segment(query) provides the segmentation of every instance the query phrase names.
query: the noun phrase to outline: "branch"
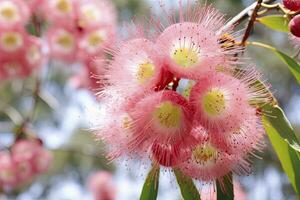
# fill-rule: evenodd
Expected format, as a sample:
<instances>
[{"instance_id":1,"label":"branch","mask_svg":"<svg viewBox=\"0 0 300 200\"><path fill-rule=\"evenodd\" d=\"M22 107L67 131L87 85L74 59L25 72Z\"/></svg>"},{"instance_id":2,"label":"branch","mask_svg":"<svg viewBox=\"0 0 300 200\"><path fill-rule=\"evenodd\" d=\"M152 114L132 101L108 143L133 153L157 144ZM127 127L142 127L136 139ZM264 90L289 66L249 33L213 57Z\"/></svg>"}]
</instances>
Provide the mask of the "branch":
<instances>
[{"instance_id":1,"label":"branch","mask_svg":"<svg viewBox=\"0 0 300 200\"><path fill-rule=\"evenodd\" d=\"M250 34L255 22L258 15L257 14L260 8L261 8L261 3L262 5L263 0L258 0L255 7L253 11L247 27L245 33L241 42L241 45L244 46L245 46L246 42L250 35Z\"/></svg>"},{"instance_id":2,"label":"branch","mask_svg":"<svg viewBox=\"0 0 300 200\"><path fill-rule=\"evenodd\" d=\"M253 10L256 6L257 4L256 2L252 4L246 8L237 15L234 17L229 21L227 23L222 29L223 30L225 30L231 27L234 27L238 25L245 20L248 19L249 15L249 12ZM263 0L263 4L264 3L266 4L275 2L277 0Z\"/></svg>"}]
</instances>

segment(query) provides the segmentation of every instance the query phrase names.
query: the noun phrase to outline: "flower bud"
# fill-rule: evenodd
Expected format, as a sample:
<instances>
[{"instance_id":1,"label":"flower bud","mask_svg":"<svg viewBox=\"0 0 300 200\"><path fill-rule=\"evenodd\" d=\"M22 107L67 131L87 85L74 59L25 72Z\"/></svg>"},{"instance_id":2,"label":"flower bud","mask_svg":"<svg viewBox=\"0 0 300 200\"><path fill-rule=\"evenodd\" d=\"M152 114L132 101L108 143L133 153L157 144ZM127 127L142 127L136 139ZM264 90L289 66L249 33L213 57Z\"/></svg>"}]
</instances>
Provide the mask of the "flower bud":
<instances>
[{"instance_id":1,"label":"flower bud","mask_svg":"<svg viewBox=\"0 0 300 200\"><path fill-rule=\"evenodd\" d=\"M283 3L286 8L292 11L296 11L300 10L300 0L283 0Z\"/></svg>"},{"instance_id":2,"label":"flower bud","mask_svg":"<svg viewBox=\"0 0 300 200\"><path fill-rule=\"evenodd\" d=\"M289 28L292 34L297 37L300 37L300 15L295 16L292 20L291 20L289 24Z\"/></svg>"}]
</instances>

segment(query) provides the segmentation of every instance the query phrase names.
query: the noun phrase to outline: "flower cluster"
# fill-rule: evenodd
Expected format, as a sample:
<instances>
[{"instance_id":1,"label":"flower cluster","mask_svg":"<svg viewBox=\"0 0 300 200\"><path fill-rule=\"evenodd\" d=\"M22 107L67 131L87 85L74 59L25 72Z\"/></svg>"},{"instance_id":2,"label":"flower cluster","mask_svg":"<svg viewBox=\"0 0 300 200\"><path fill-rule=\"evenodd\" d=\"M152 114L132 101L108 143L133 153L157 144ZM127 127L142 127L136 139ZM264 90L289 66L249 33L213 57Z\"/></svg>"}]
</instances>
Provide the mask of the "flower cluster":
<instances>
[{"instance_id":1,"label":"flower cluster","mask_svg":"<svg viewBox=\"0 0 300 200\"><path fill-rule=\"evenodd\" d=\"M74 77L75 84L79 87L95 88L100 86L93 74L102 74L103 60L106 56L105 49L110 47L115 41L117 18L117 14L115 9L111 2L106 0L50 0L46 1L40 0L2 0L0 4L0 77L7 79L18 77L26 77L30 75L33 70L39 67L49 59L56 59L71 63L79 63L83 65L79 75Z\"/></svg>"},{"instance_id":2,"label":"flower cluster","mask_svg":"<svg viewBox=\"0 0 300 200\"><path fill-rule=\"evenodd\" d=\"M79 73L81 77L76 77L76 81L79 81L79 87L88 85L93 88L96 81L95 79L91 78L91 74L101 74L101 71L98 70L102 65L95 68L93 63L96 56L98 61L100 59L105 55L104 49L109 47L114 43L116 31L117 15L113 6L109 1L103 0L49 0L44 6L44 18L50 23L50 27L47 31L46 35L49 46L50 54L51 58L59 59L73 64L75 61L83 63L86 67L83 69L83 73Z\"/></svg>"},{"instance_id":3,"label":"flower cluster","mask_svg":"<svg viewBox=\"0 0 300 200\"><path fill-rule=\"evenodd\" d=\"M94 197L95 200L114 200L115 198L115 193L116 193L114 185L112 181L112 176L109 172L103 171L98 171L90 176L88 182L89 180L88 186L91 192L93 193Z\"/></svg>"},{"instance_id":4,"label":"flower cluster","mask_svg":"<svg viewBox=\"0 0 300 200\"><path fill-rule=\"evenodd\" d=\"M178 168L185 174L198 180L209 181L222 177L231 171L238 173L249 172L249 164L247 156L257 150L261 150L264 132L260 122L260 113L256 106L269 101L269 96L262 84L257 84L262 76L252 66L244 69L238 68L242 61L238 60L238 54L243 51L236 42L236 34L229 28L224 28L225 20L218 11L210 7L202 7L197 4L180 8L178 21L175 13L168 13L169 24L165 24L155 19L150 20L154 34L150 36L140 31L129 39L124 41L112 53L113 58L109 65L105 78L107 82L104 90L99 93L103 101L104 115L95 135L104 140L111 147L109 157L113 159L122 156L137 157L148 160L166 167ZM162 4L163 10L167 12Z\"/></svg>"},{"instance_id":5,"label":"flower cluster","mask_svg":"<svg viewBox=\"0 0 300 200\"><path fill-rule=\"evenodd\" d=\"M51 153L42 147L42 146L38 141L34 140L19 140L11 147L10 152L6 151L0 151L0 188L7 190L10 190L29 182L35 175L39 175L47 171L51 163L52 157Z\"/></svg>"},{"instance_id":6,"label":"flower cluster","mask_svg":"<svg viewBox=\"0 0 300 200\"><path fill-rule=\"evenodd\" d=\"M18 77L24 77L30 75L32 71L41 65L43 58L41 50L41 42L39 38L29 35L25 29L25 25L27 24L30 17L31 13L30 7L24 1L20 0L4 0L0 2L0 77L3 79Z\"/></svg>"}]
</instances>

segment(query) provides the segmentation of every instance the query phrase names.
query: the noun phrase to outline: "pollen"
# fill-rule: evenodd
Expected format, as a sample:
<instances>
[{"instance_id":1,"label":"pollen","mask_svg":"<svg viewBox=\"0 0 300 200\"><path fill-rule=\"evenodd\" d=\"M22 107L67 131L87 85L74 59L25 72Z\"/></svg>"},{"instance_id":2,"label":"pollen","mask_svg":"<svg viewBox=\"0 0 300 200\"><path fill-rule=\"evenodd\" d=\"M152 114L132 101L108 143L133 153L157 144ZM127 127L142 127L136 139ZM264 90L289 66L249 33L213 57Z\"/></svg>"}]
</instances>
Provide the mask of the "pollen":
<instances>
[{"instance_id":1,"label":"pollen","mask_svg":"<svg viewBox=\"0 0 300 200\"><path fill-rule=\"evenodd\" d=\"M207 165L210 163L215 163L218 157L218 151L211 145L207 143L203 145L199 145L192 151L193 158L198 164L203 165Z\"/></svg>"},{"instance_id":2,"label":"pollen","mask_svg":"<svg viewBox=\"0 0 300 200\"><path fill-rule=\"evenodd\" d=\"M23 44L23 40L22 35L16 32L6 32L8 33L4 33L1 38L1 43L3 48L8 51L14 51L21 47Z\"/></svg>"},{"instance_id":3,"label":"pollen","mask_svg":"<svg viewBox=\"0 0 300 200\"><path fill-rule=\"evenodd\" d=\"M205 113L210 116L215 117L219 116L220 115L225 111L226 107L226 100L224 92L218 89L212 89L209 91L205 93L202 99L202 107Z\"/></svg>"},{"instance_id":4,"label":"pollen","mask_svg":"<svg viewBox=\"0 0 300 200\"><path fill-rule=\"evenodd\" d=\"M178 48L173 51L172 58L176 64L180 65L181 67L186 68L193 67L197 62L198 64L199 58L199 54L195 49L189 48Z\"/></svg>"},{"instance_id":5,"label":"pollen","mask_svg":"<svg viewBox=\"0 0 300 200\"><path fill-rule=\"evenodd\" d=\"M2 19L7 21L12 22L18 20L20 17L18 11L16 7L13 3L9 2L6 1L6 2L1 3L0 6L0 15Z\"/></svg>"},{"instance_id":6,"label":"pollen","mask_svg":"<svg viewBox=\"0 0 300 200\"><path fill-rule=\"evenodd\" d=\"M167 101L162 103L155 109L154 114L154 118L158 123L160 125L164 127L165 128L179 128L181 120L182 112L181 108L177 105L176 105L169 101Z\"/></svg>"},{"instance_id":7,"label":"pollen","mask_svg":"<svg viewBox=\"0 0 300 200\"><path fill-rule=\"evenodd\" d=\"M147 63L143 63L138 66L138 71L137 69L136 77L139 83L142 84L143 84L153 77L155 72L155 68L154 64L153 64L149 62L145 62Z\"/></svg>"},{"instance_id":8,"label":"pollen","mask_svg":"<svg viewBox=\"0 0 300 200\"><path fill-rule=\"evenodd\" d=\"M57 1L55 7L56 5L57 10L63 13L70 13L72 10L72 6L70 0L59 0Z\"/></svg>"}]
</instances>

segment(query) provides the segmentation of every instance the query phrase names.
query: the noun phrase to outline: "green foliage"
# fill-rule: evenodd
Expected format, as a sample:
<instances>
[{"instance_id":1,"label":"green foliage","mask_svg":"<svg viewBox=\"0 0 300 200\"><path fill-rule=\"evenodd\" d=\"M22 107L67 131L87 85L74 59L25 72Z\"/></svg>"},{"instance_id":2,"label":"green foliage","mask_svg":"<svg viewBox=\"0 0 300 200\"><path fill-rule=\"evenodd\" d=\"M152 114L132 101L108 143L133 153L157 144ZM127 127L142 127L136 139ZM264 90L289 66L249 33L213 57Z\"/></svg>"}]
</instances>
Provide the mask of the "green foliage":
<instances>
[{"instance_id":1,"label":"green foliage","mask_svg":"<svg viewBox=\"0 0 300 200\"><path fill-rule=\"evenodd\" d=\"M140 200L156 200L158 191L159 183L159 179L160 169L158 165L154 165L148 174L148 175L145 181L140 198Z\"/></svg>"},{"instance_id":2,"label":"green foliage","mask_svg":"<svg viewBox=\"0 0 300 200\"><path fill-rule=\"evenodd\" d=\"M232 173L230 173L225 176L221 178L222 179L216 181L217 189L217 200L233 200L234 198L234 191L233 184Z\"/></svg>"},{"instance_id":3,"label":"green foliage","mask_svg":"<svg viewBox=\"0 0 300 200\"><path fill-rule=\"evenodd\" d=\"M265 48L270 50L277 55L280 60L281 60L287 65L294 76L299 84L300 84L300 66L298 62L289 56L282 52L277 49L276 48L266 44L258 42L250 42L249 44Z\"/></svg>"},{"instance_id":4,"label":"green foliage","mask_svg":"<svg viewBox=\"0 0 300 200\"><path fill-rule=\"evenodd\" d=\"M280 15L269 15L257 19L257 21L271 29L282 32L289 32L289 30L288 26L289 20L288 21L287 17Z\"/></svg>"},{"instance_id":5,"label":"green foliage","mask_svg":"<svg viewBox=\"0 0 300 200\"><path fill-rule=\"evenodd\" d=\"M193 180L189 177L184 175L180 170L176 169L174 169L174 173L176 177L178 185L179 185L183 199L186 200L201 200L199 192L194 184Z\"/></svg>"},{"instance_id":6,"label":"green foliage","mask_svg":"<svg viewBox=\"0 0 300 200\"><path fill-rule=\"evenodd\" d=\"M290 124L288 120L285 116L283 112L277 105L273 106L268 104L263 107L263 112L268 114L263 115L262 120L266 131L273 147L278 157L285 172L293 186L293 187L300 198L300 172L299 168L300 164L300 146L294 131Z\"/></svg>"}]
</instances>

